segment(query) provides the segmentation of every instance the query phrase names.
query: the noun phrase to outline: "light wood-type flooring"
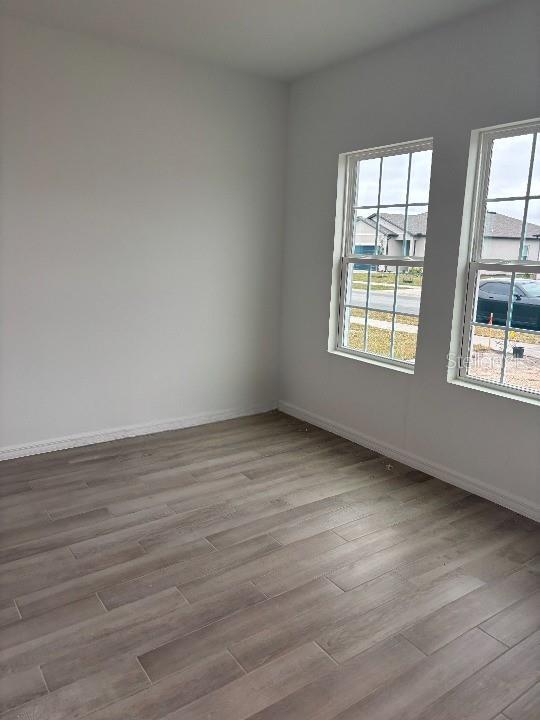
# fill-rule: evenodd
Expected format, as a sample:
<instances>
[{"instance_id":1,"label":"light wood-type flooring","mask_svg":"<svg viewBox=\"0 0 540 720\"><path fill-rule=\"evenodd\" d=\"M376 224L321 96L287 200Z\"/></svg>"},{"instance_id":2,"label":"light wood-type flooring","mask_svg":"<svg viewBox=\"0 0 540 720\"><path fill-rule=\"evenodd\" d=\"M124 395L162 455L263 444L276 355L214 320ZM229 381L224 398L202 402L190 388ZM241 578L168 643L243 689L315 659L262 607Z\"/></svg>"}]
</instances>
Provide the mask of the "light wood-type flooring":
<instances>
[{"instance_id":1,"label":"light wood-type flooring","mask_svg":"<svg viewBox=\"0 0 540 720\"><path fill-rule=\"evenodd\" d=\"M535 523L496 505L284 414L274 413L0 463L0 720L293 720L538 720L540 716L540 530Z\"/></svg>"}]
</instances>

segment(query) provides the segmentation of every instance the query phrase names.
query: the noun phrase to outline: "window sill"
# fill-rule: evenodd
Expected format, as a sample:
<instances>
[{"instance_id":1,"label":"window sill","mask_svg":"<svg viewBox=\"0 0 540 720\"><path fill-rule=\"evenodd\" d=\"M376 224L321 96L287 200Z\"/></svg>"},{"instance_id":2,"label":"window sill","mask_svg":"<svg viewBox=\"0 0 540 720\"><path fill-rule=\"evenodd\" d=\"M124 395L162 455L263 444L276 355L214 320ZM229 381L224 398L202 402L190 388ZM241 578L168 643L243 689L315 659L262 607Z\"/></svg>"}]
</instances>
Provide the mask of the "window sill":
<instances>
[{"instance_id":1,"label":"window sill","mask_svg":"<svg viewBox=\"0 0 540 720\"><path fill-rule=\"evenodd\" d=\"M537 398L523 394L510 391L505 389L487 385L473 380L467 380L457 377L459 378L449 378L447 383L454 385L474 390L512 400L535 406L540 406L540 397Z\"/></svg>"},{"instance_id":2,"label":"window sill","mask_svg":"<svg viewBox=\"0 0 540 720\"><path fill-rule=\"evenodd\" d=\"M367 354L349 352L339 349L329 349L328 354L344 358L354 361L359 361L368 364L403 373L407 375L414 375L414 366L410 366L403 364L382 359L375 356L371 356Z\"/></svg>"}]
</instances>

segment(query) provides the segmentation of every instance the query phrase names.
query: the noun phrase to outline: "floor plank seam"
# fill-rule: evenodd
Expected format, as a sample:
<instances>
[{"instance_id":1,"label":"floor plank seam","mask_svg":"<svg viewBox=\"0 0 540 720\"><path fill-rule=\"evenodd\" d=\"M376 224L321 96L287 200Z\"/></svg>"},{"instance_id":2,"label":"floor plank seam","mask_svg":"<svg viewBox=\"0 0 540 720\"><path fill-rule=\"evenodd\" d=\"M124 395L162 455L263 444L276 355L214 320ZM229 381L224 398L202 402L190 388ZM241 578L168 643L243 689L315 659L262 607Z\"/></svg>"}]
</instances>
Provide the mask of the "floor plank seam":
<instances>
[{"instance_id":1,"label":"floor plank seam","mask_svg":"<svg viewBox=\"0 0 540 720\"><path fill-rule=\"evenodd\" d=\"M80 558L77 557L74 552L70 544L66 546L63 547L67 547L67 551L68 550L75 561L76 563L80 563Z\"/></svg>"},{"instance_id":2,"label":"floor plank seam","mask_svg":"<svg viewBox=\"0 0 540 720\"><path fill-rule=\"evenodd\" d=\"M490 637L508 649L511 649L512 646L495 636L488 632L485 628L481 627L481 623L475 627L481 632ZM489 620L491 618L495 616L491 616L492 617L487 619ZM484 622L486 621L481 621Z\"/></svg>"},{"instance_id":3,"label":"floor plank seam","mask_svg":"<svg viewBox=\"0 0 540 720\"><path fill-rule=\"evenodd\" d=\"M50 694L51 691L50 690L43 671L41 664L37 667L39 667L39 671L43 682L48 694Z\"/></svg>"},{"instance_id":4,"label":"floor plank seam","mask_svg":"<svg viewBox=\"0 0 540 720\"><path fill-rule=\"evenodd\" d=\"M143 555L147 555L149 554L145 547L143 546L139 540L135 540L135 544L141 549Z\"/></svg>"},{"instance_id":5,"label":"floor plank seam","mask_svg":"<svg viewBox=\"0 0 540 720\"><path fill-rule=\"evenodd\" d=\"M154 648L157 649L174 641L187 638L199 632L225 620L238 613L240 613L246 608L238 608L214 620L211 620L186 633L174 636ZM263 599L248 607L253 608L263 604L267 599ZM175 586L174 587L185 597L179 588ZM165 614L165 616L176 611L172 610ZM189 603L192 607L196 607L196 603ZM128 606L130 603L126 603Z\"/></svg>"},{"instance_id":6,"label":"floor plank seam","mask_svg":"<svg viewBox=\"0 0 540 720\"><path fill-rule=\"evenodd\" d=\"M344 541L346 542L350 542L337 533L335 528L332 528L328 531L340 539L346 540Z\"/></svg>"},{"instance_id":7,"label":"floor plank seam","mask_svg":"<svg viewBox=\"0 0 540 720\"><path fill-rule=\"evenodd\" d=\"M17 603L16 599L13 599L13 603L19 616L19 619L22 620L23 618L19 607Z\"/></svg>"},{"instance_id":8,"label":"floor plank seam","mask_svg":"<svg viewBox=\"0 0 540 720\"><path fill-rule=\"evenodd\" d=\"M335 587L343 593L346 592L332 579L331 573L330 573L320 576L323 577Z\"/></svg>"},{"instance_id":9,"label":"floor plank seam","mask_svg":"<svg viewBox=\"0 0 540 720\"><path fill-rule=\"evenodd\" d=\"M339 667L341 666L339 662L316 640L312 640L313 644L317 646L335 665Z\"/></svg>"},{"instance_id":10,"label":"floor plank seam","mask_svg":"<svg viewBox=\"0 0 540 720\"><path fill-rule=\"evenodd\" d=\"M268 532L267 535L273 539L280 547L286 547L283 543L276 538L271 532Z\"/></svg>"},{"instance_id":11,"label":"floor plank seam","mask_svg":"<svg viewBox=\"0 0 540 720\"><path fill-rule=\"evenodd\" d=\"M203 539L212 547L214 551L219 551L219 550L210 540L207 536L204 536Z\"/></svg>"},{"instance_id":12,"label":"floor plank seam","mask_svg":"<svg viewBox=\"0 0 540 720\"><path fill-rule=\"evenodd\" d=\"M109 611L105 604L104 603L98 591L96 591L95 594L100 604L103 608L105 612L106 615Z\"/></svg>"},{"instance_id":13,"label":"floor plank seam","mask_svg":"<svg viewBox=\"0 0 540 720\"><path fill-rule=\"evenodd\" d=\"M411 645L417 650L425 657L429 657L428 653L427 653L411 640L408 638L403 634L406 629L407 628L403 628L401 632L397 633L396 636L401 638Z\"/></svg>"},{"instance_id":14,"label":"floor plank seam","mask_svg":"<svg viewBox=\"0 0 540 720\"><path fill-rule=\"evenodd\" d=\"M153 686L154 684L148 674L140 660L139 656L135 656L135 660L138 665L144 674L149 683L149 687Z\"/></svg>"},{"instance_id":15,"label":"floor plank seam","mask_svg":"<svg viewBox=\"0 0 540 720\"><path fill-rule=\"evenodd\" d=\"M440 702L441 699L451 694L457 693L462 686L473 679L478 675L484 672L491 665L498 661L510 651L505 645L505 650L491 660L480 667L443 695L434 702L429 705L427 709ZM520 697L530 690L530 688L536 684L537 680L534 680L532 684L523 692L512 698L511 702L506 705L506 708L510 706ZM504 708L499 708L494 717L495 719L501 713Z\"/></svg>"},{"instance_id":16,"label":"floor plank seam","mask_svg":"<svg viewBox=\"0 0 540 720\"><path fill-rule=\"evenodd\" d=\"M184 600L186 605L188 606L192 606L195 604L191 602L190 602L186 595L182 592L181 588L178 585L174 585L176 586L173 586L178 592Z\"/></svg>"},{"instance_id":17,"label":"floor plank seam","mask_svg":"<svg viewBox=\"0 0 540 720\"><path fill-rule=\"evenodd\" d=\"M265 600L271 599L271 596L269 595L260 588L257 585L253 579L249 579L251 580L248 580L248 584L251 584L256 590L262 594Z\"/></svg>"},{"instance_id":18,"label":"floor plank seam","mask_svg":"<svg viewBox=\"0 0 540 720\"><path fill-rule=\"evenodd\" d=\"M226 647L226 651L233 659L242 671L244 675L247 675L249 672L242 664L238 658L237 658L233 652L230 647Z\"/></svg>"},{"instance_id":19,"label":"floor plank seam","mask_svg":"<svg viewBox=\"0 0 540 720\"><path fill-rule=\"evenodd\" d=\"M501 709L500 712L504 717L508 717L506 714L506 710L514 704L516 703L532 689L536 685L540 682L540 678L535 679L531 684L522 692L518 695L512 698L511 702L510 702Z\"/></svg>"}]
</instances>

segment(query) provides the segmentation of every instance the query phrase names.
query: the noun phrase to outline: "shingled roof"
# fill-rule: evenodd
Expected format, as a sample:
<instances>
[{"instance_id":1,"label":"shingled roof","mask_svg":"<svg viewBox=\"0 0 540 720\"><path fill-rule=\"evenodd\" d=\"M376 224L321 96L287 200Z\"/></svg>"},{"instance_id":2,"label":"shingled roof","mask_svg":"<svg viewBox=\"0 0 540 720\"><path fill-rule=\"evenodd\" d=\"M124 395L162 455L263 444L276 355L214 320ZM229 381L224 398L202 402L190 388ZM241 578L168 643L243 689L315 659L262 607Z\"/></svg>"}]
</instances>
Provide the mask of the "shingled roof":
<instances>
[{"instance_id":1,"label":"shingled roof","mask_svg":"<svg viewBox=\"0 0 540 720\"><path fill-rule=\"evenodd\" d=\"M422 213L408 215L407 222L407 231L412 235L426 235L428 212L424 212ZM384 221L390 223L395 226L398 230L403 231L405 223L405 218L404 214L385 213L381 213L380 218Z\"/></svg>"},{"instance_id":2,"label":"shingled roof","mask_svg":"<svg viewBox=\"0 0 540 720\"><path fill-rule=\"evenodd\" d=\"M485 223L485 236L491 237L512 238L520 238L522 224L520 220L495 212L487 212ZM530 238L540 234L540 226L533 223L527 223L526 230L526 236Z\"/></svg>"},{"instance_id":3,"label":"shingled roof","mask_svg":"<svg viewBox=\"0 0 540 720\"><path fill-rule=\"evenodd\" d=\"M485 236L494 238L498 237L512 239L519 239L521 235L521 221L503 214L494 212L486 212ZM407 232L413 235L426 235L428 212L409 215L407 221ZM405 220L404 214L390 213L381 213L380 218L384 221L396 227L397 231L403 231ZM540 225L533 223L527 223L526 234L526 238L533 238L540 235ZM372 215L372 219L376 219L376 215Z\"/></svg>"}]
</instances>

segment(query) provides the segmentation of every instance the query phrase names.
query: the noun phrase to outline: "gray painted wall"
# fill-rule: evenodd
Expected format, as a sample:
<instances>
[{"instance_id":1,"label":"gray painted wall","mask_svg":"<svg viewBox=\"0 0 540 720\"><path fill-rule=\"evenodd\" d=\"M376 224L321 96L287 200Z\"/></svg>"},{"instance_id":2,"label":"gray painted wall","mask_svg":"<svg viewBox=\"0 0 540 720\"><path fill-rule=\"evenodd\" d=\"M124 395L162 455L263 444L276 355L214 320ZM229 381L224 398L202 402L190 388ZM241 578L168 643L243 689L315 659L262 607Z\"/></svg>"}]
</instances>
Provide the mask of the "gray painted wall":
<instances>
[{"instance_id":1,"label":"gray painted wall","mask_svg":"<svg viewBox=\"0 0 540 720\"><path fill-rule=\"evenodd\" d=\"M446 356L449 351L465 183L471 129L540 116L540 47L538 40L540 5L535 1L507 3L463 21L302 79L293 85L290 102L287 216L282 309L281 398L286 407L347 429L349 433L373 438L381 445L443 469L443 475L472 481L497 497L509 497L528 506L540 505L540 411L536 406L447 383ZM417 361L414 376L327 353L327 346L338 154L343 152L434 136L430 215Z\"/></svg>"},{"instance_id":2,"label":"gray painted wall","mask_svg":"<svg viewBox=\"0 0 540 720\"><path fill-rule=\"evenodd\" d=\"M287 90L277 83L148 52L104 44L91 38L3 19L0 43L2 65L0 154L2 158L1 231L0 448L119 427L275 407L277 396L279 282L282 233Z\"/></svg>"}]
</instances>

